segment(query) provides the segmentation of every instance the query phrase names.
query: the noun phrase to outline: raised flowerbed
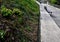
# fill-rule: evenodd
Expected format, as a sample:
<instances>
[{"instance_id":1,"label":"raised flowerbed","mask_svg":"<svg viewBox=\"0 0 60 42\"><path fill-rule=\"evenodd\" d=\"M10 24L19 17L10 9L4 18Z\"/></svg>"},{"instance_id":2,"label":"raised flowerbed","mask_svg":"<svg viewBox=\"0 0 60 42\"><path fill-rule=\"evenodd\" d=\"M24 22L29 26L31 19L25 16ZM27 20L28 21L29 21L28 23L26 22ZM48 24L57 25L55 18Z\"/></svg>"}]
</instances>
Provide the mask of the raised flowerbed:
<instances>
[{"instance_id":1,"label":"raised flowerbed","mask_svg":"<svg viewBox=\"0 0 60 42\"><path fill-rule=\"evenodd\" d=\"M37 3L36 4L35 0L2 0L1 3L2 3L1 6L0 11L1 9L0 18L0 42L37 42L37 38L38 32L37 34L38 30L38 26L39 22L38 24L39 18L39 7Z\"/></svg>"}]
</instances>

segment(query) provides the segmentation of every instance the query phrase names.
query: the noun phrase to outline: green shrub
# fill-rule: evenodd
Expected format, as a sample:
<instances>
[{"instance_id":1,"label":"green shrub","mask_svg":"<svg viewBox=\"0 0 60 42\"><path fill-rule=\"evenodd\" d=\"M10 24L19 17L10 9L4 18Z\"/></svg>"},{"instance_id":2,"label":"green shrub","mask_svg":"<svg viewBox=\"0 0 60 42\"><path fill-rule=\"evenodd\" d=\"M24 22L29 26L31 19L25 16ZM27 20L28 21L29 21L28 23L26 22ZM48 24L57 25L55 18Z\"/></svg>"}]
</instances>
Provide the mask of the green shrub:
<instances>
[{"instance_id":1,"label":"green shrub","mask_svg":"<svg viewBox=\"0 0 60 42\"><path fill-rule=\"evenodd\" d=\"M1 11L3 14L2 14L3 16L11 16L11 18L6 19L2 17L4 19L6 20L4 24L5 24L5 27L4 28L5 28L5 32L7 28L6 27L8 26L9 31L7 31L4 39L6 39L6 40L4 40L5 42L32 42L32 41L35 42L36 41L30 38L34 38L34 37L30 37L30 34L31 32L30 31L33 31L34 32L34 31L31 29L36 28L34 27L35 24L34 23L35 23L35 21L37 21L36 24L37 24L38 20L37 20L39 16L38 15L39 15L39 8L38 5L36 3L35 0L3 0L3 3L2 4L5 5L4 7L1 7L2 10ZM12 21L11 18L15 18ZM8 12L10 13L8 14ZM33 21L33 19L35 20ZM3 23L4 21L2 21ZM27 32L27 34L25 34ZM9 12L10 9L10 12ZM13 39L12 39L13 36ZM8 7L6 8L6 7ZM11 9L13 9L11 10ZM11 13L13 13L11 14ZM7 21L9 21L7 22ZM21 25L21 24L23 24ZM6 7L5 6L6 6ZM7 14L7 15L6 14ZM13 15L12 15L13 14ZM12 16L11 15L12 15ZM36 17L37 17L37 18ZM32 18L32 19L31 19ZM0 21L1 22L1 21ZM29 31L29 32L28 31ZM34 34L34 33L33 33ZM28 35L29 35L29 36ZM27 36L28 36L28 37Z\"/></svg>"},{"instance_id":2,"label":"green shrub","mask_svg":"<svg viewBox=\"0 0 60 42\"><path fill-rule=\"evenodd\" d=\"M50 0L48 1L52 4L55 4L60 5L60 0Z\"/></svg>"},{"instance_id":3,"label":"green shrub","mask_svg":"<svg viewBox=\"0 0 60 42\"><path fill-rule=\"evenodd\" d=\"M13 7L18 8L22 10L26 13L28 14L30 13L28 12L33 13L37 14L36 13L38 14L39 13L39 9L38 6L35 1L37 0L3 0L4 2L2 3L8 7L11 6L9 7Z\"/></svg>"},{"instance_id":4,"label":"green shrub","mask_svg":"<svg viewBox=\"0 0 60 42\"><path fill-rule=\"evenodd\" d=\"M57 4L57 0L51 0L49 1L53 4Z\"/></svg>"},{"instance_id":5,"label":"green shrub","mask_svg":"<svg viewBox=\"0 0 60 42\"><path fill-rule=\"evenodd\" d=\"M12 14L12 10L8 9L4 6L1 6L1 12L3 16L11 16Z\"/></svg>"},{"instance_id":6,"label":"green shrub","mask_svg":"<svg viewBox=\"0 0 60 42\"><path fill-rule=\"evenodd\" d=\"M23 24L23 20L21 16L20 18L19 16L18 21L20 24Z\"/></svg>"},{"instance_id":7,"label":"green shrub","mask_svg":"<svg viewBox=\"0 0 60 42\"><path fill-rule=\"evenodd\" d=\"M0 38L2 38L3 39L5 34L6 33L2 30L0 30Z\"/></svg>"},{"instance_id":8,"label":"green shrub","mask_svg":"<svg viewBox=\"0 0 60 42\"><path fill-rule=\"evenodd\" d=\"M21 16L22 14L23 13L19 10L21 9L15 8L13 10L13 14Z\"/></svg>"}]
</instances>

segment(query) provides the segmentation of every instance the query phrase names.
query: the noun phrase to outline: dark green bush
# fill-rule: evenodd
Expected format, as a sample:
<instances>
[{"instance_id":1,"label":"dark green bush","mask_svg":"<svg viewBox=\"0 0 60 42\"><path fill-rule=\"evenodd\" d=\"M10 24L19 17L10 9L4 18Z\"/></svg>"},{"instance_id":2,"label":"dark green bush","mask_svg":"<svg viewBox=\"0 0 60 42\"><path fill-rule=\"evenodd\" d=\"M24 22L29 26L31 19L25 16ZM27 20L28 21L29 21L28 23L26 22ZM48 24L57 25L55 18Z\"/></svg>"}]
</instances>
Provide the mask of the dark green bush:
<instances>
[{"instance_id":1,"label":"dark green bush","mask_svg":"<svg viewBox=\"0 0 60 42\"><path fill-rule=\"evenodd\" d=\"M22 12L17 8L13 8L13 10L9 9L8 10L5 6L1 6L1 12L3 16L10 16L14 14L17 15L21 16L22 14Z\"/></svg>"},{"instance_id":2,"label":"dark green bush","mask_svg":"<svg viewBox=\"0 0 60 42\"><path fill-rule=\"evenodd\" d=\"M11 16L12 14L12 10L8 9L4 6L1 6L1 12L3 16Z\"/></svg>"},{"instance_id":3,"label":"dark green bush","mask_svg":"<svg viewBox=\"0 0 60 42\"><path fill-rule=\"evenodd\" d=\"M52 4L55 4L60 5L60 0L50 0L48 1Z\"/></svg>"},{"instance_id":4,"label":"dark green bush","mask_svg":"<svg viewBox=\"0 0 60 42\"><path fill-rule=\"evenodd\" d=\"M38 17L39 17L39 7L38 4L36 4L35 0L4 0L2 1L2 5L4 5L4 7L1 7L2 16L0 17L1 18L1 21L0 22L4 24L4 28L3 28L3 31L6 31L6 33L4 37L5 37L3 41L0 42L6 41L5 42L36 42L37 37L36 39L31 39L34 38L34 36L31 37L30 33L33 35L34 34L34 30L32 30L32 29L35 29L35 26L36 26L36 28L38 28L38 26L36 24L38 24ZM2 16L10 16L9 18L7 17L8 19L6 19L5 17L2 17ZM32 32L29 31L32 31ZM37 31L35 33L38 34L36 33ZM31 29L31 28L33 28ZM12 19L13 18L13 19ZM6 30L7 30L7 31Z\"/></svg>"},{"instance_id":5,"label":"dark green bush","mask_svg":"<svg viewBox=\"0 0 60 42\"><path fill-rule=\"evenodd\" d=\"M22 11L21 13L20 9L16 8L13 8L13 14L21 16L22 15Z\"/></svg>"},{"instance_id":6,"label":"dark green bush","mask_svg":"<svg viewBox=\"0 0 60 42\"><path fill-rule=\"evenodd\" d=\"M4 39L5 32L2 30L0 30L0 40L1 38Z\"/></svg>"},{"instance_id":7,"label":"dark green bush","mask_svg":"<svg viewBox=\"0 0 60 42\"><path fill-rule=\"evenodd\" d=\"M57 0L50 0L51 4L57 4Z\"/></svg>"}]
</instances>

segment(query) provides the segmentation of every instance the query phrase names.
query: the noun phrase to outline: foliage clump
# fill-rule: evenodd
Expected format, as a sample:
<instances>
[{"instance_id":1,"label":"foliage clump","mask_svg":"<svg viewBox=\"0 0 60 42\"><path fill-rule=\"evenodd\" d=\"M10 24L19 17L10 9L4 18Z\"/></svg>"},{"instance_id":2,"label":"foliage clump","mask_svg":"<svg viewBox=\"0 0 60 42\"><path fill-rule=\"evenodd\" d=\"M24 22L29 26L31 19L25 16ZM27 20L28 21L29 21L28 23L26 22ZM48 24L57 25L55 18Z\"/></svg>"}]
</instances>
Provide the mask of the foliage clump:
<instances>
[{"instance_id":1,"label":"foliage clump","mask_svg":"<svg viewBox=\"0 0 60 42\"><path fill-rule=\"evenodd\" d=\"M19 16L23 13L19 10L20 9L14 8L12 13L16 15L20 15Z\"/></svg>"},{"instance_id":2,"label":"foliage clump","mask_svg":"<svg viewBox=\"0 0 60 42\"><path fill-rule=\"evenodd\" d=\"M60 0L50 0L51 5L52 4L55 4L60 5Z\"/></svg>"},{"instance_id":3,"label":"foliage clump","mask_svg":"<svg viewBox=\"0 0 60 42\"><path fill-rule=\"evenodd\" d=\"M8 9L4 6L1 6L1 12L3 16L11 16L12 14L12 10Z\"/></svg>"},{"instance_id":4,"label":"foliage clump","mask_svg":"<svg viewBox=\"0 0 60 42\"><path fill-rule=\"evenodd\" d=\"M51 4L57 4L57 0L50 0Z\"/></svg>"},{"instance_id":5,"label":"foliage clump","mask_svg":"<svg viewBox=\"0 0 60 42\"><path fill-rule=\"evenodd\" d=\"M1 31L0 32L0 42L36 42L37 40L37 36L33 36L36 35L37 35L38 22L39 14L39 7L35 1L36 0L2 0L1 10L0 17L0 21L1 19L0 23L1 27L0 25L0 30L3 30ZM3 24L3 25L2 26L2 24ZM35 33L35 34L34 35L34 33ZM32 36L32 34L33 34L33 35ZM36 38L36 39L35 40L35 38Z\"/></svg>"}]
</instances>

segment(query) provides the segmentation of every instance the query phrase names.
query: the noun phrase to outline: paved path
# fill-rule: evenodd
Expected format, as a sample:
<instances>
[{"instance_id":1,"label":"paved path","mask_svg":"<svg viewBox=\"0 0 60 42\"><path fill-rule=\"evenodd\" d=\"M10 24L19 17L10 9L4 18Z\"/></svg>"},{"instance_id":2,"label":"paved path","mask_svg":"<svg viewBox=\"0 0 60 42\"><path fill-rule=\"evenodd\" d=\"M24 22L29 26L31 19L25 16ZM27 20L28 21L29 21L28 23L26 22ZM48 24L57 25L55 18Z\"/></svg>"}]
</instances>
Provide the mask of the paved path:
<instances>
[{"instance_id":1,"label":"paved path","mask_svg":"<svg viewBox=\"0 0 60 42\"><path fill-rule=\"evenodd\" d=\"M49 5L47 5L47 7L51 12L52 10L52 15L55 17L52 17L58 26L60 27L60 9L57 8Z\"/></svg>"},{"instance_id":2,"label":"paved path","mask_svg":"<svg viewBox=\"0 0 60 42\"><path fill-rule=\"evenodd\" d=\"M44 5L46 4L41 4L40 7L41 12L40 10L41 14L41 42L60 42L60 29L52 18L44 9ZM53 12L55 12L55 10L53 10L54 9L56 8L52 8L52 9ZM56 15L58 13L54 14ZM59 11L56 11L56 13L57 12ZM49 5L48 7L50 7Z\"/></svg>"}]
</instances>

